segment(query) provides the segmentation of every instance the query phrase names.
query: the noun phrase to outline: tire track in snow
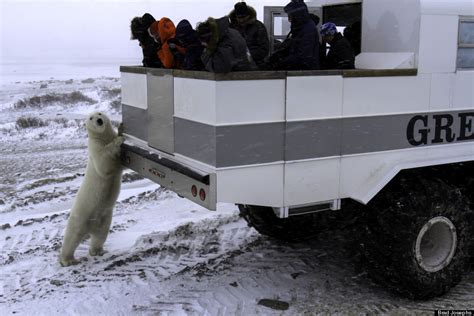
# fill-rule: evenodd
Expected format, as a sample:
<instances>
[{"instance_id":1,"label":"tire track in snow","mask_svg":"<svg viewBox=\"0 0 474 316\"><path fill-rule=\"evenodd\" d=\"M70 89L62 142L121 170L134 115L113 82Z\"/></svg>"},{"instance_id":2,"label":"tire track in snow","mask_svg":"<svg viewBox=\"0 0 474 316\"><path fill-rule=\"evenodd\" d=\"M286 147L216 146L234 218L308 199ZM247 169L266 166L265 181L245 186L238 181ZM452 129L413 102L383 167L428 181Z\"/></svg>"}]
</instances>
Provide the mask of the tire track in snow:
<instances>
[{"instance_id":1,"label":"tire track in snow","mask_svg":"<svg viewBox=\"0 0 474 316\"><path fill-rule=\"evenodd\" d=\"M102 257L89 258L79 265L66 268L59 268L57 262L57 252L52 249L46 250L40 254L42 261L31 271L26 271L18 283L7 285L3 292L8 292L8 302L26 302L34 298L29 294L35 292L35 297L46 298L54 294L55 290L70 291L78 288L100 286L104 294L94 295L98 302L105 300L112 292L116 291L117 284L122 287L124 283L132 284L141 290L152 282L158 285L165 279L201 263L220 257L224 257L234 249L239 249L244 244L256 238L256 232L247 227L237 215L231 216L220 216L215 219L182 225L167 233L146 234L140 237L132 248L123 253L106 254ZM79 253L87 252L87 244L81 244L78 249ZM27 236L21 235L19 239L26 240ZM36 234L29 240L38 240ZM90 312L96 312L92 303ZM36 274L43 277L39 280ZM42 273L34 272L42 269Z\"/></svg>"},{"instance_id":2,"label":"tire track in snow","mask_svg":"<svg viewBox=\"0 0 474 316\"><path fill-rule=\"evenodd\" d=\"M469 273L462 282L445 295L428 301L414 301L398 297L371 281L362 267L355 264L354 252L351 248L353 236L343 231L331 231L323 233L320 239L306 243L288 244L271 240L263 236L249 245L249 249L234 256L228 256L225 260L205 263L201 266L196 266L182 274L172 276L163 287L172 289L156 297L150 307L150 311L172 310L194 314L238 314L242 315L265 314L289 315L318 313L323 314L345 313L356 314L421 314L432 315L434 309L474 309L474 272ZM288 302L290 307L287 311L279 311L257 304L262 299L267 299ZM141 310L147 311L144 305Z\"/></svg>"}]
</instances>

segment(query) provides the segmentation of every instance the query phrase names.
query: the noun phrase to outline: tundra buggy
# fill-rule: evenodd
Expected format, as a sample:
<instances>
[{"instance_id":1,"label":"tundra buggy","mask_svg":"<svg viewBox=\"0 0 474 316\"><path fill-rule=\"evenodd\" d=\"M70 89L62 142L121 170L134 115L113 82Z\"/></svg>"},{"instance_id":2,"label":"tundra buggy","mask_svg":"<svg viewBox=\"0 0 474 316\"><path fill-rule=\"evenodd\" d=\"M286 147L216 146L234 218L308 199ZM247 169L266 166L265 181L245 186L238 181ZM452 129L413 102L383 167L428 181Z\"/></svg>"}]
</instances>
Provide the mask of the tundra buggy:
<instances>
[{"instance_id":1,"label":"tundra buggy","mask_svg":"<svg viewBox=\"0 0 474 316\"><path fill-rule=\"evenodd\" d=\"M442 294L459 282L469 263L469 249L473 242L474 210L474 3L470 0L354 0L317 0L306 3L310 10L321 17L321 23L332 21L342 28L357 22L361 25L360 47L355 70L297 71L262 71L222 74L125 66L121 67L123 125L126 141L123 147L123 165L186 198L211 210L220 202L236 203L246 221L262 234L286 240L299 240L314 236L324 215L357 203L361 212L368 213L367 222L360 234L366 236L363 246L374 277L409 297L425 299ZM284 38L289 26L281 7L266 7L265 20L272 44Z\"/></svg>"}]
</instances>

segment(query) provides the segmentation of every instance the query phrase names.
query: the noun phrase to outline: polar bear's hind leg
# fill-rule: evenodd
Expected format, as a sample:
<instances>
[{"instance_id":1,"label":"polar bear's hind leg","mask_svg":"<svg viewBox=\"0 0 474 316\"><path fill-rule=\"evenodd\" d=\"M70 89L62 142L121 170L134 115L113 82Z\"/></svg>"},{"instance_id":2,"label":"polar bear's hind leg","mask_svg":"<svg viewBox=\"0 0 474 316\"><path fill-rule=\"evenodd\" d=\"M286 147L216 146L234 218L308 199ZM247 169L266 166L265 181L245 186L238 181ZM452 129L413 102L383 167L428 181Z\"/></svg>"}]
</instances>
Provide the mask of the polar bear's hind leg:
<instances>
[{"instance_id":1,"label":"polar bear's hind leg","mask_svg":"<svg viewBox=\"0 0 474 316\"><path fill-rule=\"evenodd\" d=\"M97 222L95 226L91 231L91 240L90 244L89 253L92 256L102 256L105 252L103 246L107 238L109 231L111 223L112 217L112 210L110 210L102 217L100 221Z\"/></svg>"},{"instance_id":2,"label":"polar bear's hind leg","mask_svg":"<svg viewBox=\"0 0 474 316\"><path fill-rule=\"evenodd\" d=\"M83 229L76 232L68 225L61 250L60 259L60 264L64 267L77 264L80 262L74 258L74 253L76 249L84 238L87 232Z\"/></svg>"}]
</instances>

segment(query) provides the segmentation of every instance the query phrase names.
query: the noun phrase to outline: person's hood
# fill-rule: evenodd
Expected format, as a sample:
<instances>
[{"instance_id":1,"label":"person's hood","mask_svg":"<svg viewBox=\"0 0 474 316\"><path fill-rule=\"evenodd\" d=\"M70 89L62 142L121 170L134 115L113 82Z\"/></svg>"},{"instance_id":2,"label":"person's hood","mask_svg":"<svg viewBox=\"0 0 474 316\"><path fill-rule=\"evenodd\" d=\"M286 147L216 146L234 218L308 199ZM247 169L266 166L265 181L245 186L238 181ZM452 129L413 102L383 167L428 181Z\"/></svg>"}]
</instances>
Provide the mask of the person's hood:
<instances>
[{"instance_id":1,"label":"person's hood","mask_svg":"<svg viewBox=\"0 0 474 316\"><path fill-rule=\"evenodd\" d=\"M141 18L143 27L146 29L148 29L156 20L151 14L147 13L145 13Z\"/></svg>"},{"instance_id":2,"label":"person's hood","mask_svg":"<svg viewBox=\"0 0 474 316\"><path fill-rule=\"evenodd\" d=\"M176 37L180 37L185 36L190 33L194 31L189 21L185 19L183 19L177 24L176 29Z\"/></svg>"},{"instance_id":3,"label":"person's hood","mask_svg":"<svg viewBox=\"0 0 474 316\"><path fill-rule=\"evenodd\" d=\"M162 42L163 43L167 41L169 39L175 37L175 35L176 29L174 24L169 18L165 17L164 17L162 18L161 18L158 24L158 33L159 37ZM152 28L152 32L154 31Z\"/></svg>"},{"instance_id":4,"label":"person's hood","mask_svg":"<svg viewBox=\"0 0 474 316\"><path fill-rule=\"evenodd\" d=\"M249 16L245 24L251 24L255 22L257 18L256 15L256 10L252 7L248 5L247 6L247 7L249 11ZM229 13L229 18L232 25L237 24L235 9L234 9Z\"/></svg>"},{"instance_id":5,"label":"person's hood","mask_svg":"<svg viewBox=\"0 0 474 316\"><path fill-rule=\"evenodd\" d=\"M190 44L193 42L199 41L199 39L197 33L193 28L188 20L185 19L180 21L176 27L176 32L175 37L185 45Z\"/></svg>"},{"instance_id":6,"label":"person's hood","mask_svg":"<svg viewBox=\"0 0 474 316\"><path fill-rule=\"evenodd\" d=\"M209 17L203 24L207 25L210 30L212 35L211 38L211 42L215 42L216 43L220 41L225 35L227 31L229 28L230 24L228 16L225 16L220 18L216 19Z\"/></svg>"},{"instance_id":7,"label":"person's hood","mask_svg":"<svg viewBox=\"0 0 474 316\"><path fill-rule=\"evenodd\" d=\"M215 20L216 23L218 28L218 32L219 40L220 40L223 38L230 26L229 16L225 16Z\"/></svg>"},{"instance_id":8,"label":"person's hood","mask_svg":"<svg viewBox=\"0 0 474 316\"><path fill-rule=\"evenodd\" d=\"M301 26L307 22L310 18L309 13L307 6L303 1L293 0L284 7L284 11L288 14L287 15L292 17L292 21L291 23L292 27L297 27Z\"/></svg>"}]
</instances>

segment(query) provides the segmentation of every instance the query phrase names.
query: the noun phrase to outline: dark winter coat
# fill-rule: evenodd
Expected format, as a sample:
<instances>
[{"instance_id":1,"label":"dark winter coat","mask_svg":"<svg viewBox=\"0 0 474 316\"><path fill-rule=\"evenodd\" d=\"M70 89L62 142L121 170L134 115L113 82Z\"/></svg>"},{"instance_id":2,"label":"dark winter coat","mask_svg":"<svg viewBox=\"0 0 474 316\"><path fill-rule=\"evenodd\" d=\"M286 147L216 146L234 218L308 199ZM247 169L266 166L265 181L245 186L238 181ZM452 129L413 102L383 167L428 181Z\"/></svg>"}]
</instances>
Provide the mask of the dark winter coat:
<instances>
[{"instance_id":1,"label":"dark winter coat","mask_svg":"<svg viewBox=\"0 0 474 316\"><path fill-rule=\"evenodd\" d=\"M138 40L139 44L142 49L143 57L142 63L144 67L150 67L161 68L162 66L161 62L158 57L156 53L159 48L159 44L155 42L153 38L150 37L148 33L148 29L155 20L153 16L149 13L145 13L142 17L137 17L132 20L131 25L131 31L132 35L131 39Z\"/></svg>"},{"instance_id":2,"label":"dark winter coat","mask_svg":"<svg viewBox=\"0 0 474 316\"><path fill-rule=\"evenodd\" d=\"M149 35L148 38L145 39L139 42L142 49L143 56L142 63L144 67L161 68L163 67L161 61L156 53L160 46Z\"/></svg>"},{"instance_id":3,"label":"dark winter coat","mask_svg":"<svg viewBox=\"0 0 474 316\"><path fill-rule=\"evenodd\" d=\"M205 48L201 58L206 70L217 73L227 73L231 71L244 71L255 70L255 64L248 55L248 51L245 40L238 31L229 27L229 20L227 16L217 19L210 18L203 23L204 24L208 25L212 33L208 46Z\"/></svg>"},{"instance_id":4,"label":"dark winter coat","mask_svg":"<svg viewBox=\"0 0 474 316\"><path fill-rule=\"evenodd\" d=\"M236 17L235 10L232 10L229 15L231 27L239 31L239 32L245 40L248 48L253 59L257 66L263 64L264 60L269 54L269 43L268 34L266 28L263 23L256 19L256 12L254 8L248 5L249 15L244 25L240 25L237 21Z\"/></svg>"},{"instance_id":5,"label":"dark winter coat","mask_svg":"<svg viewBox=\"0 0 474 316\"><path fill-rule=\"evenodd\" d=\"M357 56L361 51L361 21L357 21L355 22L344 29L344 36L349 42L350 43L353 50L355 56Z\"/></svg>"},{"instance_id":6,"label":"dark winter coat","mask_svg":"<svg viewBox=\"0 0 474 316\"><path fill-rule=\"evenodd\" d=\"M203 52L204 48L201 43L197 34L197 33L192 27L188 20L183 20L178 23L176 29L176 33L175 37L177 41L177 45L183 48L183 51L177 49L178 56L176 58L181 69L190 70L203 70L204 66L201 60L201 56Z\"/></svg>"},{"instance_id":7,"label":"dark winter coat","mask_svg":"<svg viewBox=\"0 0 474 316\"><path fill-rule=\"evenodd\" d=\"M319 69L319 39L317 27L313 20L311 19L307 10L299 10L298 12L292 15L291 28L291 33L276 52L270 56L270 68L281 70L312 70Z\"/></svg>"},{"instance_id":8,"label":"dark winter coat","mask_svg":"<svg viewBox=\"0 0 474 316\"><path fill-rule=\"evenodd\" d=\"M325 61L325 69L355 69L355 58L352 47L348 40L341 35L338 31L330 43L330 48Z\"/></svg>"}]
</instances>

